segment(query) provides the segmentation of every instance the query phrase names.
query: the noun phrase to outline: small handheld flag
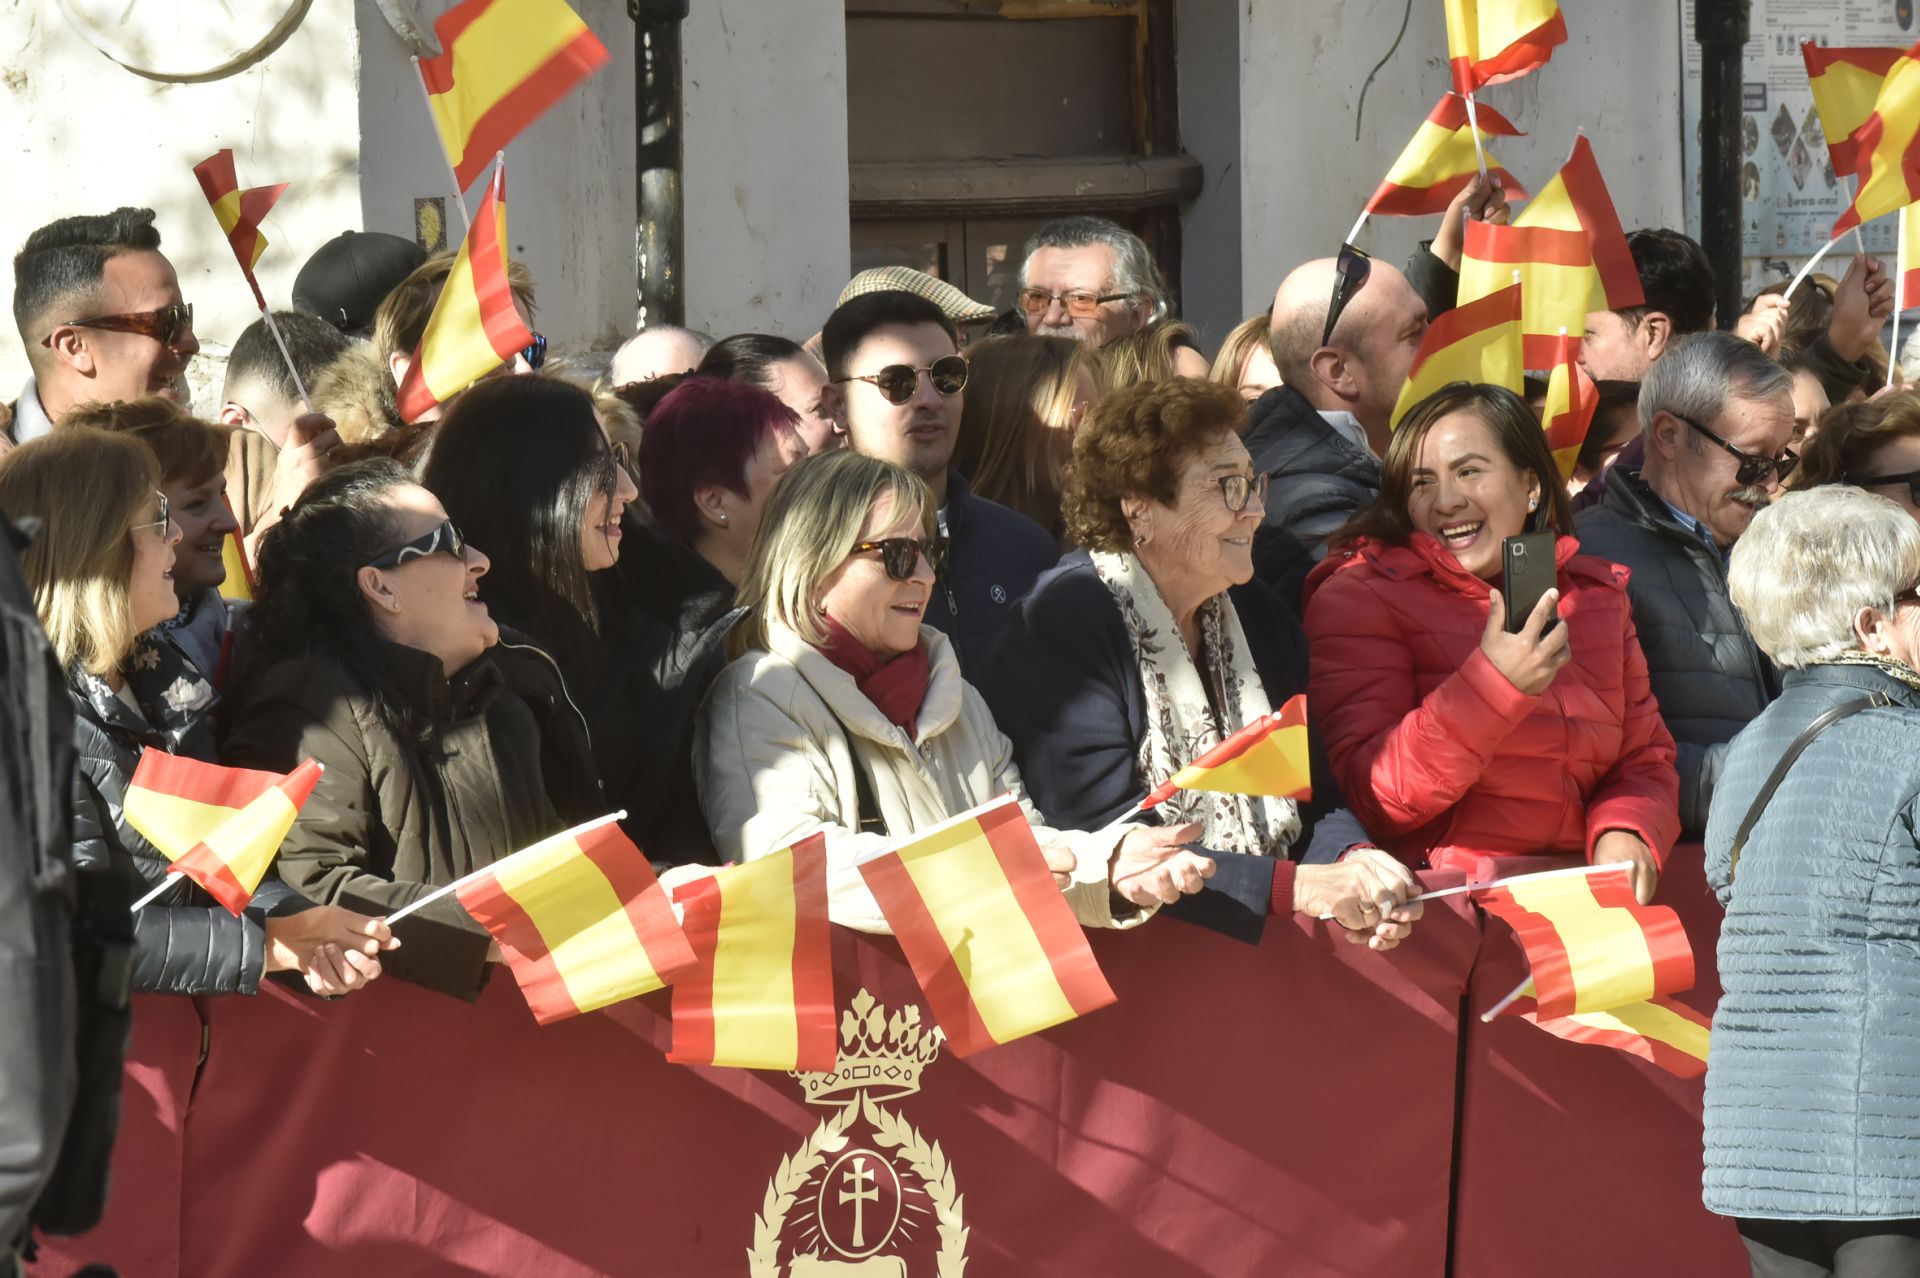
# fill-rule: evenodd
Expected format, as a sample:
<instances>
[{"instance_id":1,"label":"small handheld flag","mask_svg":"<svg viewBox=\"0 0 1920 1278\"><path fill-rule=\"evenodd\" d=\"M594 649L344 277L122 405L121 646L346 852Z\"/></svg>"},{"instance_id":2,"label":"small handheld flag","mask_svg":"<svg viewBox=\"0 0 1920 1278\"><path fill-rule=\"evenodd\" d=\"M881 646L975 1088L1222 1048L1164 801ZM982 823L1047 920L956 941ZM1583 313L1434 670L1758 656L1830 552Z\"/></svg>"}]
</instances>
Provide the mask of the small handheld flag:
<instances>
[{"instance_id":1,"label":"small handheld flag","mask_svg":"<svg viewBox=\"0 0 1920 1278\"><path fill-rule=\"evenodd\" d=\"M1531 977L1480 1019L1489 1022L1508 1009L1544 1031L1571 1042L1609 1047L1639 1057L1679 1078L1694 1078L1704 1073L1708 1062L1711 1019L1675 998L1656 997L1603 1011L1552 1017L1539 1015Z\"/></svg>"},{"instance_id":2,"label":"small handheld flag","mask_svg":"<svg viewBox=\"0 0 1920 1278\"><path fill-rule=\"evenodd\" d=\"M776 854L720 870L716 875L678 886L673 899L684 907L684 929L699 964L672 987L673 1044L668 1058L679 1063L799 1071L831 1071L838 1056L827 905L825 835L815 834Z\"/></svg>"},{"instance_id":3,"label":"small handheld flag","mask_svg":"<svg viewBox=\"0 0 1920 1278\"><path fill-rule=\"evenodd\" d=\"M1570 478L1598 407L1597 388L1578 361L1580 342L1562 328L1550 376L1542 417L1542 424L1562 480Z\"/></svg>"},{"instance_id":4,"label":"small handheld flag","mask_svg":"<svg viewBox=\"0 0 1920 1278\"><path fill-rule=\"evenodd\" d=\"M508 273L506 208L503 167L497 165L489 189L464 239L396 396L401 418L411 423L505 362L532 341L532 335L515 304Z\"/></svg>"},{"instance_id":5,"label":"small handheld flag","mask_svg":"<svg viewBox=\"0 0 1920 1278\"><path fill-rule=\"evenodd\" d=\"M237 527L222 540L222 561L226 574L220 586L220 597L229 600L251 600L254 596L254 579L252 567L247 558L243 542ZM232 515L231 504L223 494L221 499L228 507L228 513Z\"/></svg>"},{"instance_id":6,"label":"small handheld flag","mask_svg":"<svg viewBox=\"0 0 1920 1278\"><path fill-rule=\"evenodd\" d=\"M1444 0L1449 59L1456 91L1467 96L1482 86L1516 79L1547 63L1554 48L1567 40L1565 21L1556 0Z\"/></svg>"},{"instance_id":7,"label":"small handheld flag","mask_svg":"<svg viewBox=\"0 0 1920 1278\"><path fill-rule=\"evenodd\" d=\"M1815 105L1835 173L1840 176L1857 175L1865 164L1855 136L1871 115L1885 78L1902 56L1899 48L1832 48L1805 41L1801 48Z\"/></svg>"},{"instance_id":8,"label":"small handheld flag","mask_svg":"<svg viewBox=\"0 0 1920 1278\"><path fill-rule=\"evenodd\" d=\"M228 148L219 151L194 166L194 174L223 231L261 310L266 311L266 302L253 272L268 243L259 226L287 188L287 183L242 190L238 186L232 149Z\"/></svg>"},{"instance_id":9,"label":"small handheld flag","mask_svg":"<svg viewBox=\"0 0 1920 1278\"><path fill-rule=\"evenodd\" d=\"M1395 427L1416 404L1450 384L1461 381L1502 386L1519 394L1524 383L1521 331L1522 287L1513 283L1507 288L1445 312L1428 327L1391 417Z\"/></svg>"},{"instance_id":10,"label":"small handheld flag","mask_svg":"<svg viewBox=\"0 0 1920 1278\"><path fill-rule=\"evenodd\" d=\"M1855 146L1856 173L1861 179L1853 201L1836 222L1829 238L1836 239L1852 228L1915 202L1920 196L1920 44L1900 54L1881 83L1869 116L1850 136Z\"/></svg>"},{"instance_id":11,"label":"small handheld flag","mask_svg":"<svg viewBox=\"0 0 1920 1278\"><path fill-rule=\"evenodd\" d=\"M170 872L190 878L235 915L243 913L324 769L310 758L286 775L222 767L150 749L144 751L127 791L123 809L128 823L173 862ZM138 908L163 892L165 882L133 907Z\"/></svg>"},{"instance_id":12,"label":"small handheld flag","mask_svg":"<svg viewBox=\"0 0 1920 1278\"><path fill-rule=\"evenodd\" d=\"M967 1055L1079 1017L1115 1001L1073 911L1057 887L1019 803L1006 796L931 829L892 852L860 862L858 868L892 928L929 1001L933 1014L960 1056Z\"/></svg>"},{"instance_id":13,"label":"small handheld flag","mask_svg":"<svg viewBox=\"0 0 1920 1278\"><path fill-rule=\"evenodd\" d=\"M1509 120L1487 105L1478 105L1476 121L1469 122L1464 97L1452 92L1445 95L1422 123L1364 208L1367 214L1415 216L1444 213L1453 199L1468 186L1479 169L1476 151L1475 128L1481 136L1524 136ZM1527 193L1518 180L1489 154L1486 158L1491 173L1509 198L1524 199Z\"/></svg>"},{"instance_id":14,"label":"small handheld flag","mask_svg":"<svg viewBox=\"0 0 1920 1278\"><path fill-rule=\"evenodd\" d=\"M1255 720L1174 774L1146 797L1139 808L1152 809L1182 789L1232 793L1305 800L1311 797L1310 755L1305 695L1299 694L1289 700L1276 715L1272 713Z\"/></svg>"},{"instance_id":15,"label":"small handheld flag","mask_svg":"<svg viewBox=\"0 0 1920 1278\"><path fill-rule=\"evenodd\" d=\"M512 854L464 881L455 892L465 909L495 937L539 1024L549 1024L664 987L692 970L698 962L646 857L610 815Z\"/></svg>"}]
</instances>

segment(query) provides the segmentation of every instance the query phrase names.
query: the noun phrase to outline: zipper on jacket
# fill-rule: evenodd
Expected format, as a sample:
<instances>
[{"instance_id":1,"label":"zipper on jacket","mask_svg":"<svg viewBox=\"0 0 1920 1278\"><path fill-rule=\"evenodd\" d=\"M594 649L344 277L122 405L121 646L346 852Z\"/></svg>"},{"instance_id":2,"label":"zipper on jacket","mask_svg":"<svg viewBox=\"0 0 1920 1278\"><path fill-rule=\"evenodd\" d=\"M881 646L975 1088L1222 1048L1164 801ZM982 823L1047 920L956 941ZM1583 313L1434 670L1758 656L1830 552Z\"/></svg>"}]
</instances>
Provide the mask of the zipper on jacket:
<instances>
[{"instance_id":1,"label":"zipper on jacket","mask_svg":"<svg viewBox=\"0 0 1920 1278\"><path fill-rule=\"evenodd\" d=\"M950 615L957 618L958 612L957 597L950 580L943 580L941 584L944 590Z\"/></svg>"},{"instance_id":2,"label":"zipper on jacket","mask_svg":"<svg viewBox=\"0 0 1920 1278\"><path fill-rule=\"evenodd\" d=\"M560 687L563 699L579 720L591 754L593 748L590 727L584 714L572 699L563 674L552 656L536 646L507 643L503 641L499 646L514 651L534 653L547 663L553 670ZM604 779L599 776L596 767L596 785L604 796Z\"/></svg>"}]
</instances>

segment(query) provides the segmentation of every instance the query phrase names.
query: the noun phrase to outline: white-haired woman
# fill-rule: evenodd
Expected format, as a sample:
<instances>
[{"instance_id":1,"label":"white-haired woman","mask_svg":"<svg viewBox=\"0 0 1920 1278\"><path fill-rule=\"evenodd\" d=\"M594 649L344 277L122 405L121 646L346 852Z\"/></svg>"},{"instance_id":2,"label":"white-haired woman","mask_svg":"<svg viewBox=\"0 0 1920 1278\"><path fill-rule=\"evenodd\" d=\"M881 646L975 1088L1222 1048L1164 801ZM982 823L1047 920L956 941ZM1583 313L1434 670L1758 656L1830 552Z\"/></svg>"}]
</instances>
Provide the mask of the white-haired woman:
<instances>
[{"instance_id":1,"label":"white-haired woman","mask_svg":"<svg viewBox=\"0 0 1920 1278\"><path fill-rule=\"evenodd\" d=\"M1083 922L1102 927L1141 922L1147 910L1113 911L1113 896L1147 909L1199 889L1213 862L1180 846L1201 836L1197 825L1158 829L1130 825L1092 834L1053 830L1028 800L1010 748L979 694L964 681L951 642L921 621L943 552L932 494L911 471L877 459L843 451L812 458L790 470L768 503L738 598L748 611L728 639L733 660L715 684L699 716L694 757L702 805L722 858L746 861L777 852L819 830L827 835L829 910L834 921L869 932L890 930L854 865L962 812L1009 792L1020 801L1057 880Z\"/></svg>"},{"instance_id":2,"label":"white-haired woman","mask_svg":"<svg viewBox=\"0 0 1920 1278\"><path fill-rule=\"evenodd\" d=\"M1757 515L1732 552L1729 588L1757 644L1785 672L1783 695L1732 741L1713 797L1707 829L1707 873L1726 911L1718 948L1723 996L1715 1016L1705 1102L1705 1203L1737 1221L1756 1274L1920 1274L1920 1054L1913 1043L1920 1007L1920 525L1887 498L1837 484L1788 494Z\"/></svg>"}]
</instances>

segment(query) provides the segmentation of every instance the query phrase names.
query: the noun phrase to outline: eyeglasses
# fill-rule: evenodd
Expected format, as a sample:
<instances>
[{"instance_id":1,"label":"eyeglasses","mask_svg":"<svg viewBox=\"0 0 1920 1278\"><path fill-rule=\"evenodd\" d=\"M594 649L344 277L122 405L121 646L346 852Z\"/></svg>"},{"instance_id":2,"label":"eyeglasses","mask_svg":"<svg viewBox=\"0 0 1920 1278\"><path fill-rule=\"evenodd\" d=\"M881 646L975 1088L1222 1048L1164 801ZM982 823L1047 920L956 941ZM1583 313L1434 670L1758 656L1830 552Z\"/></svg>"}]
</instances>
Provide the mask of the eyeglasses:
<instances>
[{"instance_id":1,"label":"eyeglasses","mask_svg":"<svg viewBox=\"0 0 1920 1278\"><path fill-rule=\"evenodd\" d=\"M1371 260L1367 254L1351 245L1343 243L1335 261L1335 277L1320 345L1324 347L1328 344L1340 318L1351 299L1364 285L1370 276Z\"/></svg>"},{"instance_id":2,"label":"eyeglasses","mask_svg":"<svg viewBox=\"0 0 1920 1278\"><path fill-rule=\"evenodd\" d=\"M1224 503L1229 512L1237 515L1243 513L1250 504L1257 503L1263 510L1270 483L1270 475L1264 471L1251 476L1236 474L1218 476L1217 481L1222 493Z\"/></svg>"},{"instance_id":3,"label":"eyeglasses","mask_svg":"<svg viewBox=\"0 0 1920 1278\"><path fill-rule=\"evenodd\" d=\"M1129 300L1132 295L1125 293L1099 294L1086 290L1072 290L1062 293L1055 293L1041 288L1025 288L1018 294L1018 301L1023 311L1030 317L1043 316L1055 301L1059 301L1069 316L1083 318L1095 316L1100 306L1107 303Z\"/></svg>"},{"instance_id":4,"label":"eyeglasses","mask_svg":"<svg viewBox=\"0 0 1920 1278\"><path fill-rule=\"evenodd\" d=\"M1915 505L1920 505L1920 470L1892 475L1861 477L1842 475L1841 482L1857 487L1864 488L1883 486L1907 485L1909 498Z\"/></svg>"},{"instance_id":5,"label":"eyeglasses","mask_svg":"<svg viewBox=\"0 0 1920 1278\"><path fill-rule=\"evenodd\" d=\"M536 370L541 369L547 356L548 342L542 333L534 332L530 343L521 349L520 356L524 358L530 368Z\"/></svg>"},{"instance_id":6,"label":"eyeglasses","mask_svg":"<svg viewBox=\"0 0 1920 1278\"><path fill-rule=\"evenodd\" d=\"M160 529L160 536L163 541L170 539L172 532L169 503L165 494L156 490L155 495L158 501L159 515L157 520L132 525L132 531L139 531L151 528Z\"/></svg>"},{"instance_id":7,"label":"eyeglasses","mask_svg":"<svg viewBox=\"0 0 1920 1278\"><path fill-rule=\"evenodd\" d=\"M949 397L960 392L967 385L969 369L965 360L958 354L935 359L930 366L918 368L903 364L886 366L873 374L844 377L836 380L836 384L852 381L868 382L874 385L890 404L903 405L911 399L917 388L919 375L925 374L933 387L942 397Z\"/></svg>"},{"instance_id":8,"label":"eyeglasses","mask_svg":"<svg viewBox=\"0 0 1920 1278\"><path fill-rule=\"evenodd\" d=\"M449 520L445 520L430 531L369 562L366 567L381 569L396 568L415 558L424 558L440 552L464 562L466 545L457 527Z\"/></svg>"},{"instance_id":9,"label":"eyeglasses","mask_svg":"<svg viewBox=\"0 0 1920 1278\"><path fill-rule=\"evenodd\" d=\"M624 442L610 442L608 452L609 464L603 486L609 493L617 490L621 472L630 472L630 451Z\"/></svg>"},{"instance_id":10,"label":"eyeglasses","mask_svg":"<svg viewBox=\"0 0 1920 1278\"><path fill-rule=\"evenodd\" d=\"M1791 449L1784 449L1785 456L1779 459L1757 456L1744 452L1702 424L1688 417L1666 410L1671 415L1733 455L1739 462L1735 477L1737 483L1747 486L1765 483L1769 477L1777 475L1778 480L1784 481L1797 465L1799 458Z\"/></svg>"},{"instance_id":11,"label":"eyeglasses","mask_svg":"<svg viewBox=\"0 0 1920 1278\"><path fill-rule=\"evenodd\" d=\"M151 338L165 346L173 346L182 333L191 331L193 320L193 306L186 303L175 303L159 310L118 314L64 321L54 328L76 327L128 332ZM51 348L52 331L41 339L41 346Z\"/></svg>"},{"instance_id":12,"label":"eyeglasses","mask_svg":"<svg viewBox=\"0 0 1920 1278\"><path fill-rule=\"evenodd\" d=\"M1891 601L1896 609L1902 604L1920 602L1920 582L1916 585L1895 595Z\"/></svg>"},{"instance_id":13,"label":"eyeglasses","mask_svg":"<svg viewBox=\"0 0 1920 1278\"><path fill-rule=\"evenodd\" d=\"M853 554L876 551L880 553L883 568L889 578L895 581L903 582L911 579L920 557L924 554L936 578L944 573L948 557L948 542L942 537L929 542L911 538L889 538L856 543L848 553Z\"/></svg>"}]
</instances>

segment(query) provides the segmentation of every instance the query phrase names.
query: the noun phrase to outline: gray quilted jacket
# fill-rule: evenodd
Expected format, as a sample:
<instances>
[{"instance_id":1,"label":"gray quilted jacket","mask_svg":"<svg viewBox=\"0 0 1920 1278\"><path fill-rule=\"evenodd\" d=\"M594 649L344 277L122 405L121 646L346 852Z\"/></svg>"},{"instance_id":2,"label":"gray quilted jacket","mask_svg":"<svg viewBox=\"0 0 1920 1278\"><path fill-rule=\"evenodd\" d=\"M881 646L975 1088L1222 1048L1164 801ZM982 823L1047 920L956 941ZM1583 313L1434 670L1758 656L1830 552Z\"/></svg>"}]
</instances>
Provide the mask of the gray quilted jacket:
<instances>
[{"instance_id":1,"label":"gray quilted jacket","mask_svg":"<svg viewBox=\"0 0 1920 1278\"><path fill-rule=\"evenodd\" d=\"M1824 665L1787 673L1783 695L1731 742L1713 799L1706 844L1708 878L1726 911L1718 947L1724 993L1714 1018L1705 1097L1705 1204L1713 1211L1738 1217L1807 1220L1877 1220L1920 1218L1920 695L1868 666ZM1754 797L1797 733L1824 711L1875 691L1891 697L1892 706L1865 710L1832 725L1801 755L1773 797L1732 873L1730 844Z\"/></svg>"}]
</instances>

